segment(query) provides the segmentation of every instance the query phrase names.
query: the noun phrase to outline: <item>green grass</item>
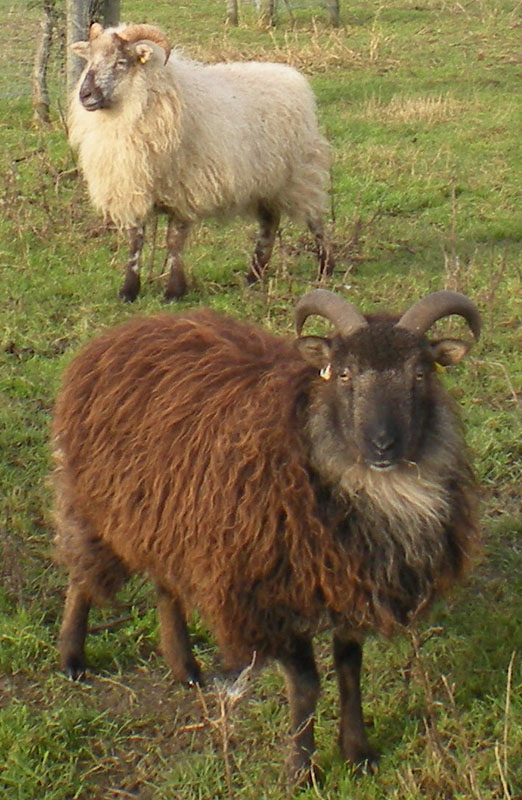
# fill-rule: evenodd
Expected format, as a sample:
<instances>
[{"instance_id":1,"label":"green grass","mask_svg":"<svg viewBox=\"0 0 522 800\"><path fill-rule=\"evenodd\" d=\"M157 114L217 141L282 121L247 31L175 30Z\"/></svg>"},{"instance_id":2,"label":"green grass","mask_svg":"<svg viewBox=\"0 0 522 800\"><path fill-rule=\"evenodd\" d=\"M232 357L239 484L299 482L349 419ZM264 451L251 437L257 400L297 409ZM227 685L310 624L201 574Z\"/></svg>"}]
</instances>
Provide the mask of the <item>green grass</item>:
<instances>
[{"instance_id":1,"label":"green grass","mask_svg":"<svg viewBox=\"0 0 522 800\"><path fill-rule=\"evenodd\" d=\"M317 641L324 686L317 717L317 759L324 779L299 795L303 800L357 797L361 800L513 800L522 794L522 520L520 509L522 477L521 402L522 166L520 56L521 7L515 0L392 0L343 3L343 27L329 30L319 3L297 10L293 28L283 4L277 29L260 31L246 2L238 29L225 28L222 0L196 0L183 4L131 0L122 4L124 20L157 22L192 56L203 59L263 58L290 62L309 75L318 97L320 119L334 152L331 234L339 262L332 285L365 311L384 306L401 308L429 291L446 287L464 291L476 300L484 316L484 336L464 364L444 376L460 404L483 489L484 554L475 570L447 602L439 604L417 633L392 640L368 640L363 690L371 738L384 754L378 774L355 778L336 750L337 701L327 636ZM108 800L135 797L143 800L288 797L281 775L285 758L287 715L283 681L276 667L266 668L234 707L211 682L200 697L173 686L158 651L153 597L149 587L136 579L121 594L118 607L95 612L87 649L93 670L87 685L72 685L57 672L55 644L66 576L50 562L52 528L48 438L53 400L64 368L80 345L102 328L139 313L161 310L162 225L158 232L154 276L133 308L116 300L126 253L124 238L106 228L91 210L59 117L64 105L61 59L56 53L52 68L53 123L46 131L32 128L30 98L31 47L39 27L35 9L1 0L0 55L0 490L0 796L9 800ZM314 284L315 264L303 231L285 223L265 288L245 291L242 280L256 234L250 222L207 222L195 231L185 254L193 285L179 308L206 305L255 320L274 331L291 334L294 298ZM198 619L192 623L199 658L210 675L217 670L218 654Z\"/></svg>"}]
</instances>

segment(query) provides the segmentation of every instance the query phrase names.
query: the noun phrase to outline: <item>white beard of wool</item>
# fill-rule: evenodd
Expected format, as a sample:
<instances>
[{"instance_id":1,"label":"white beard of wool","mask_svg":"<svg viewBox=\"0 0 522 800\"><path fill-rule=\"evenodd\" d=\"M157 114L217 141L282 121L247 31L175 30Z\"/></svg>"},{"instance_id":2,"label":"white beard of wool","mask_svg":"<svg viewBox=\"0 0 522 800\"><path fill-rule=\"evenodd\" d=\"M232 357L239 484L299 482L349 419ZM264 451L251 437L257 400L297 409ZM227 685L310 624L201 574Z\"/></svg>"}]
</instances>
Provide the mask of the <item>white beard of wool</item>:
<instances>
[{"instance_id":1,"label":"white beard of wool","mask_svg":"<svg viewBox=\"0 0 522 800\"><path fill-rule=\"evenodd\" d=\"M402 466L398 469L380 473L355 464L346 471L340 482L341 490L345 491L355 508L363 506L365 524L359 527L371 552L377 548L386 553L386 577L391 581L397 569L397 557L402 555L407 565L414 569L427 563L433 564L441 559L443 548L443 527L449 521L450 511L448 493L440 479L433 475L424 475L419 465L413 463Z\"/></svg>"}]
</instances>

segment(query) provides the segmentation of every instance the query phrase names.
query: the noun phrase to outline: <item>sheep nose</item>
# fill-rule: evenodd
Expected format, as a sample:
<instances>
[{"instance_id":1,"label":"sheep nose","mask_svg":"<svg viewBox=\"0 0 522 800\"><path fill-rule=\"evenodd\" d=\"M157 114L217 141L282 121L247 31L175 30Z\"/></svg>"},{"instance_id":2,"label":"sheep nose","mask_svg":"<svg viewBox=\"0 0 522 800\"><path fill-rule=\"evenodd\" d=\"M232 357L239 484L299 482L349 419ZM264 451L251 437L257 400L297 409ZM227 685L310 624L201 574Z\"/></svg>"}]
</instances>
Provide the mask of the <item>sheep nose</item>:
<instances>
[{"instance_id":1,"label":"sheep nose","mask_svg":"<svg viewBox=\"0 0 522 800\"><path fill-rule=\"evenodd\" d=\"M91 97L92 93L91 88L87 86L85 82L81 86L79 94L80 99L82 102L86 100Z\"/></svg>"},{"instance_id":2,"label":"sheep nose","mask_svg":"<svg viewBox=\"0 0 522 800\"><path fill-rule=\"evenodd\" d=\"M383 426L368 432L366 448L366 458L367 462L372 469L389 469L395 466L400 457L401 453L400 438L393 426Z\"/></svg>"},{"instance_id":3,"label":"sheep nose","mask_svg":"<svg viewBox=\"0 0 522 800\"><path fill-rule=\"evenodd\" d=\"M96 110L103 107L103 95L100 89L96 85L93 73L88 72L85 77L80 87L79 94L79 98L83 106L88 110Z\"/></svg>"},{"instance_id":4,"label":"sheep nose","mask_svg":"<svg viewBox=\"0 0 522 800\"><path fill-rule=\"evenodd\" d=\"M372 444L377 453L388 454L393 450L397 441L397 437L393 433L385 429L374 434L372 438Z\"/></svg>"},{"instance_id":5,"label":"sheep nose","mask_svg":"<svg viewBox=\"0 0 522 800\"><path fill-rule=\"evenodd\" d=\"M80 87L79 96L82 101L89 98L92 94L95 86L94 77L92 71L88 71Z\"/></svg>"}]
</instances>

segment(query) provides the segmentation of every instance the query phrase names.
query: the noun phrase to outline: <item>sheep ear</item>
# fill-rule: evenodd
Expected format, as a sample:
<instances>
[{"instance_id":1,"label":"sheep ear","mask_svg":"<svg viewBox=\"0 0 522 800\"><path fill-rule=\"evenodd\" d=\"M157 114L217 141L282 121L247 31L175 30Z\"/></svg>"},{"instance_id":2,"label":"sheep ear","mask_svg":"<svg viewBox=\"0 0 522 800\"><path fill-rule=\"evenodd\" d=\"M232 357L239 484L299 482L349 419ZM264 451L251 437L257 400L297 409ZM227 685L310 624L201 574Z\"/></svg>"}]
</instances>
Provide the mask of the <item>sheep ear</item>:
<instances>
[{"instance_id":1,"label":"sheep ear","mask_svg":"<svg viewBox=\"0 0 522 800\"><path fill-rule=\"evenodd\" d=\"M295 345L303 358L311 365L319 369L323 369L328 366L331 360L331 341L326 338L315 336L300 337L296 340Z\"/></svg>"},{"instance_id":2,"label":"sheep ear","mask_svg":"<svg viewBox=\"0 0 522 800\"><path fill-rule=\"evenodd\" d=\"M454 339L444 339L436 341L430 343L431 352L435 362L442 366L450 366L459 363L472 347L471 343L465 341Z\"/></svg>"},{"instance_id":3,"label":"sheep ear","mask_svg":"<svg viewBox=\"0 0 522 800\"><path fill-rule=\"evenodd\" d=\"M154 52L152 48L148 45L144 43L136 44L135 50L137 58L140 63L144 64L150 59Z\"/></svg>"},{"instance_id":4,"label":"sheep ear","mask_svg":"<svg viewBox=\"0 0 522 800\"><path fill-rule=\"evenodd\" d=\"M89 42L85 41L79 41L72 43L70 48L72 52L83 59L88 60L89 58Z\"/></svg>"}]
</instances>

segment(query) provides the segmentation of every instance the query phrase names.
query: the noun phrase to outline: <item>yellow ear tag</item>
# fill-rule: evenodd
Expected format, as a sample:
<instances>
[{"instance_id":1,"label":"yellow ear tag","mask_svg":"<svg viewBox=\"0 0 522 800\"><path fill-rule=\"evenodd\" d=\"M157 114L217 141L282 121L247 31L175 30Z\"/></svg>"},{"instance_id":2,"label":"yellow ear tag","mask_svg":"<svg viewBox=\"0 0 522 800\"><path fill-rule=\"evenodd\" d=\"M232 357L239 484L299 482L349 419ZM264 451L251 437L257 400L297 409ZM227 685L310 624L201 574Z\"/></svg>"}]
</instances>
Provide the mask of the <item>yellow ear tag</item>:
<instances>
[{"instance_id":1,"label":"yellow ear tag","mask_svg":"<svg viewBox=\"0 0 522 800\"><path fill-rule=\"evenodd\" d=\"M435 362L435 370L440 373L444 373L446 370L445 366L442 365L437 362Z\"/></svg>"},{"instance_id":2,"label":"yellow ear tag","mask_svg":"<svg viewBox=\"0 0 522 800\"><path fill-rule=\"evenodd\" d=\"M140 63L144 64L144 62L145 64L147 59L142 54L139 59Z\"/></svg>"}]
</instances>

